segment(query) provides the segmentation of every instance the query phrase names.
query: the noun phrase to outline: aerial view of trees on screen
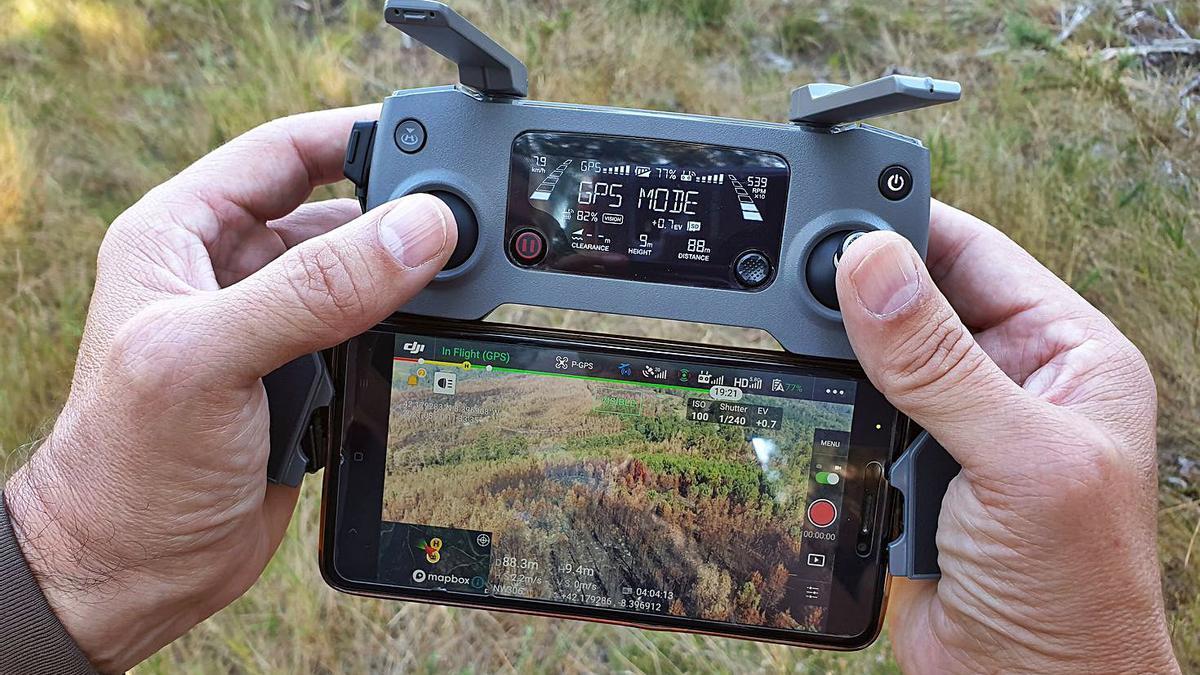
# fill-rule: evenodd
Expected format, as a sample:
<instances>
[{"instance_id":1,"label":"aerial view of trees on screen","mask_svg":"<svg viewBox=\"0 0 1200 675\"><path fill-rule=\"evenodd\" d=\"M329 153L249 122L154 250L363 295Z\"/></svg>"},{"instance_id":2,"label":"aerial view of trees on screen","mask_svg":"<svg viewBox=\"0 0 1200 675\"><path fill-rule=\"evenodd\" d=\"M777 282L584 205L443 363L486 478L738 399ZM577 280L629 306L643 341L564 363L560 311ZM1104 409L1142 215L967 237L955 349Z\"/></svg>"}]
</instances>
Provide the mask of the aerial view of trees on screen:
<instances>
[{"instance_id":1,"label":"aerial view of trees on screen","mask_svg":"<svg viewBox=\"0 0 1200 675\"><path fill-rule=\"evenodd\" d=\"M844 405L749 396L742 402L786 407L783 427L771 430L688 421L686 403L696 392L543 376L458 373L456 395L436 395L426 386L408 386L407 373L394 377L383 519L492 531L496 555L537 564L495 568L491 582L519 595L617 607L621 598L642 600L638 610L785 628L816 628L822 619L819 607L797 613L787 584L794 567L801 564L801 532L814 428L849 430L851 408Z\"/></svg>"}]
</instances>

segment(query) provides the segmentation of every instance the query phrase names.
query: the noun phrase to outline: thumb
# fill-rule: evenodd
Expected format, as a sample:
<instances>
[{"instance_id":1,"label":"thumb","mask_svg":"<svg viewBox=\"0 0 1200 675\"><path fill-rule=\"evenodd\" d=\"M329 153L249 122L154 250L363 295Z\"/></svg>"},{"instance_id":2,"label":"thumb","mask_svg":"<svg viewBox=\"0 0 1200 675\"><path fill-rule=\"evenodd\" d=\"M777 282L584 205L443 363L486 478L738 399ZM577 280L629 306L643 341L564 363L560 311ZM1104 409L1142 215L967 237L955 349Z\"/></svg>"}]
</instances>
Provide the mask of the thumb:
<instances>
[{"instance_id":1,"label":"thumb","mask_svg":"<svg viewBox=\"0 0 1200 675\"><path fill-rule=\"evenodd\" d=\"M347 224L295 246L251 276L215 294L209 310L219 314L208 323L219 325L224 343L230 347L229 366L248 378L257 378L302 355L334 346L371 328L410 300L442 269L457 241L457 229L451 212L441 200L429 195L415 194L379 206Z\"/></svg>"},{"instance_id":2,"label":"thumb","mask_svg":"<svg viewBox=\"0 0 1200 675\"><path fill-rule=\"evenodd\" d=\"M1013 428L1013 420L1046 420L1046 410L1032 411L1040 405L1002 371L978 344L932 280L922 260L907 240L892 232L873 232L857 239L842 256L837 272L837 289L843 320L855 352L871 382L899 409L936 437L965 468L999 458L989 451L1017 433L1028 434L1031 430Z\"/></svg>"}]
</instances>

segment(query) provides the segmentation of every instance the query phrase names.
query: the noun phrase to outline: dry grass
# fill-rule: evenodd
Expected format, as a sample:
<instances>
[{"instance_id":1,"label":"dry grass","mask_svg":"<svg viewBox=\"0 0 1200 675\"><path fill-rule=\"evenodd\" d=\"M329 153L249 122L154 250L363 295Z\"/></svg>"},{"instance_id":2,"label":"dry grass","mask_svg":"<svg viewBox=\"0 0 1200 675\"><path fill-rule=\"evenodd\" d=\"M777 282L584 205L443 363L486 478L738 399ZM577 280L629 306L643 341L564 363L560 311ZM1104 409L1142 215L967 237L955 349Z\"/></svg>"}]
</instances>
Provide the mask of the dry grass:
<instances>
[{"instance_id":1,"label":"dry grass","mask_svg":"<svg viewBox=\"0 0 1200 675\"><path fill-rule=\"evenodd\" d=\"M866 1L648 0L513 2L465 0L456 6L528 61L535 97L782 120L790 86L815 79L842 81L871 78L893 67L959 79L967 92L962 103L885 121L886 126L921 136L934 151L935 194L999 225L1103 309L1146 352L1160 385L1163 483L1160 550L1175 645L1186 670L1200 670L1200 379L1200 118L1182 108L1179 93L1200 71L1196 60L1098 63L1096 52L1163 32L1168 8L1187 31L1200 36L1200 5L1182 1L1104 3L1060 45L1058 1L908 0L886 6ZM377 3L194 0L190 1L0 0L0 336L0 465L13 466L51 420L66 391L91 284L95 249L108 221L149 188L218 143L268 118L297 111L380 99L394 88L449 82L453 67L380 24ZM886 642L848 657L750 643L472 611L364 600L334 594L321 583L315 565L316 484L307 489L291 534L260 584L240 601L143 665L145 672L447 671L854 672L895 670ZM504 314L529 322L602 330L614 322L584 314L511 309ZM745 334L676 324L644 323L640 332L743 343ZM1130 21L1131 3L1147 13Z\"/></svg>"}]
</instances>

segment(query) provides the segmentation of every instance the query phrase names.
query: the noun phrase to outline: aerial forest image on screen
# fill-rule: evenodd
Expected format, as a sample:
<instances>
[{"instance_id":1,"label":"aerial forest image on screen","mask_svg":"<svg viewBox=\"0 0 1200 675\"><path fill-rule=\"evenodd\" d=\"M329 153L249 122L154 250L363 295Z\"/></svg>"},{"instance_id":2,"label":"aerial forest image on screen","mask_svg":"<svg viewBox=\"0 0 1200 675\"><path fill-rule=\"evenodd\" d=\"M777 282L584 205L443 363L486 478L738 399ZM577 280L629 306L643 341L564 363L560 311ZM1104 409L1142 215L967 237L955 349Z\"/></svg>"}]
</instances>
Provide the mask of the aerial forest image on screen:
<instances>
[{"instance_id":1,"label":"aerial forest image on screen","mask_svg":"<svg viewBox=\"0 0 1200 675\"><path fill-rule=\"evenodd\" d=\"M806 522L811 477L832 476L842 467L813 456L814 434L849 435L853 405L746 393L734 406L721 403L698 381L709 373L668 363L660 378L652 365L620 362L618 378L578 375L586 360L562 357L541 372L406 356L399 337L392 376L380 560L381 579L405 585L629 611L807 631L822 630L828 604L833 535ZM829 473L814 473L822 460Z\"/></svg>"}]
</instances>

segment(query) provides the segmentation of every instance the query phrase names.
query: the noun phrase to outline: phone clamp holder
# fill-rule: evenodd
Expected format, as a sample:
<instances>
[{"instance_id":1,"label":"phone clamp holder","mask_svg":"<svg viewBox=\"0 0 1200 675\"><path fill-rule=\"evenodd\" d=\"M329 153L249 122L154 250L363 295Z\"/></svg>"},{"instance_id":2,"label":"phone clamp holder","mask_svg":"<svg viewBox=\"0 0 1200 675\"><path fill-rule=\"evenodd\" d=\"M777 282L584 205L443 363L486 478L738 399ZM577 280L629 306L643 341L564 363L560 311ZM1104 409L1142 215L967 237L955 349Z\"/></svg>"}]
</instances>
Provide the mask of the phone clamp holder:
<instances>
[{"instance_id":1,"label":"phone clamp holder","mask_svg":"<svg viewBox=\"0 0 1200 675\"><path fill-rule=\"evenodd\" d=\"M940 575L936 537L942 502L950 481L960 472L960 466L946 450L926 431L921 431L904 452L893 462L888 475L889 482L903 497L900 534L889 545L888 565L891 576L915 579L937 579Z\"/></svg>"},{"instance_id":2,"label":"phone clamp holder","mask_svg":"<svg viewBox=\"0 0 1200 675\"><path fill-rule=\"evenodd\" d=\"M862 120L958 100L962 91L956 82L895 74L856 86L810 84L792 90L787 124L528 100L526 65L445 4L426 0L387 0L384 20L458 65L457 85L397 91L385 101L378 121L356 122L348 140L344 169L364 210L415 192L440 196L454 212L459 241L445 268L429 286L398 311L417 316L474 322L505 303L735 326L767 331L792 354L835 359L855 358L841 322L834 282L838 258L847 241L868 231L889 230L906 237L922 256L927 248L931 173L928 150L916 139L862 124ZM336 420L339 387L317 355L295 360L265 378L271 413L270 482L294 486L326 461L336 462L342 441ZM934 579L938 574L935 535L942 497L959 465L924 432L891 466L889 481L903 498L902 531L889 547L889 569L894 576ZM584 190L587 185L622 183L634 188L624 208L610 193ZM582 224L569 216L605 198L604 218ZM649 222L648 211L678 216L649 233L631 224ZM704 170L651 175L666 166ZM704 217L687 216L703 202ZM654 206L658 196L676 201Z\"/></svg>"},{"instance_id":3,"label":"phone clamp holder","mask_svg":"<svg viewBox=\"0 0 1200 675\"><path fill-rule=\"evenodd\" d=\"M320 416L328 412L334 393L334 385L323 360L319 354L309 354L292 361L263 378L264 387L268 393L270 425L269 433L271 450L268 461L268 482L298 488L306 473L314 473L322 467L327 436L327 427Z\"/></svg>"}]
</instances>

